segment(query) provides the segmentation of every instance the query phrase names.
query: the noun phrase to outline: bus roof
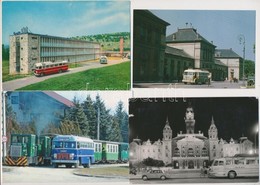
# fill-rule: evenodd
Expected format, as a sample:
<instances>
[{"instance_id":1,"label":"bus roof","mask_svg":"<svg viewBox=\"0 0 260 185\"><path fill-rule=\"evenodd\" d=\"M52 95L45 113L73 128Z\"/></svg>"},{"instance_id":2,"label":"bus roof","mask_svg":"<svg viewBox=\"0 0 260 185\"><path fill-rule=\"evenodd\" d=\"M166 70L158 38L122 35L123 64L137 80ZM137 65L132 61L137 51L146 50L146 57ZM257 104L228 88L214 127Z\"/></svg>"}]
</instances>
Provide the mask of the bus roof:
<instances>
[{"instance_id":1,"label":"bus roof","mask_svg":"<svg viewBox=\"0 0 260 185\"><path fill-rule=\"evenodd\" d=\"M196 69L187 69L183 71L186 72L199 72L208 73L210 72L206 70Z\"/></svg>"},{"instance_id":2,"label":"bus roof","mask_svg":"<svg viewBox=\"0 0 260 185\"><path fill-rule=\"evenodd\" d=\"M70 142L74 141L87 142L93 142L93 140L89 138L85 137L76 136L72 135L57 135L59 136L55 136L53 140L54 141L72 141Z\"/></svg>"},{"instance_id":3,"label":"bus roof","mask_svg":"<svg viewBox=\"0 0 260 185\"><path fill-rule=\"evenodd\" d=\"M65 61L61 61L53 62L49 61L37 63L35 63L36 68L37 67L39 67L47 65L55 64L64 63L68 63L68 61L64 60Z\"/></svg>"}]
</instances>

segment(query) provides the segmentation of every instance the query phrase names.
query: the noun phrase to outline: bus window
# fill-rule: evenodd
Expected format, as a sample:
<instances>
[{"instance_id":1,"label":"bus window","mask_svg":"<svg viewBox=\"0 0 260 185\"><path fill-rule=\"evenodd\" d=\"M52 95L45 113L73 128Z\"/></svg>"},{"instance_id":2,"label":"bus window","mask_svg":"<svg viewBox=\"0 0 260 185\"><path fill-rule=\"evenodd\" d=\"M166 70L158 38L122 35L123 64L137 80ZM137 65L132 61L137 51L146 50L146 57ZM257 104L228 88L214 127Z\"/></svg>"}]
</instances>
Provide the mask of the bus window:
<instances>
[{"instance_id":1,"label":"bus window","mask_svg":"<svg viewBox=\"0 0 260 185\"><path fill-rule=\"evenodd\" d=\"M28 140L29 142L28 135L27 137L23 137L23 143L28 143Z\"/></svg>"},{"instance_id":2,"label":"bus window","mask_svg":"<svg viewBox=\"0 0 260 185\"><path fill-rule=\"evenodd\" d=\"M12 143L17 143L17 139L18 141L17 136L13 136L12 139Z\"/></svg>"},{"instance_id":3,"label":"bus window","mask_svg":"<svg viewBox=\"0 0 260 185\"><path fill-rule=\"evenodd\" d=\"M251 164L255 164L255 160L253 159L248 159L245 161L247 162L245 163L250 165Z\"/></svg>"},{"instance_id":4,"label":"bus window","mask_svg":"<svg viewBox=\"0 0 260 185\"><path fill-rule=\"evenodd\" d=\"M223 166L224 165L224 161L219 161L219 166Z\"/></svg>"},{"instance_id":5,"label":"bus window","mask_svg":"<svg viewBox=\"0 0 260 185\"><path fill-rule=\"evenodd\" d=\"M244 164L244 159L235 159L234 163L237 165Z\"/></svg>"},{"instance_id":6,"label":"bus window","mask_svg":"<svg viewBox=\"0 0 260 185\"><path fill-rule=\"evenodd\" d=\"M232 160L231 159L227 159L226 161L226 165L231 165L232 164Z\"/></svg>"},{"instance_id":7,"label":"bus window","mask_svg":"<svg viewBox=\"0 0 260 185\"><path fill-rule=\"evenodd\" d=\"M218 166L218 161L216 159L213 164L213 166Z\"/></svg>"}]
</instances>

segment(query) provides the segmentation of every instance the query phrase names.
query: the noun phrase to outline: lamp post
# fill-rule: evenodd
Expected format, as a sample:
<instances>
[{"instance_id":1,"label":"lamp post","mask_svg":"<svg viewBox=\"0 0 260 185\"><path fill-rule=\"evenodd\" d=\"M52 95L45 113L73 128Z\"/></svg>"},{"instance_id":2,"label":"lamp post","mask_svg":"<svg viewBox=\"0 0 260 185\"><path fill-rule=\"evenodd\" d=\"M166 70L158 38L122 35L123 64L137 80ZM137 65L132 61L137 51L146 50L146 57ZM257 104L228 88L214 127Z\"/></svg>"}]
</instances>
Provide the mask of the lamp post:
<instances>
[{"instance_id":1,"label":"lamp post","mask_svg":"<svg viewBox=\"0 0 260 185\"><path fill-rule=\"evenodd\" d=\"M245 78L244 69L245 55L245 36L242 34L241 33L238 37L239 43L242 44L243 44L243 66L242 71L243 75L242 73L243 77L242 75L243 83L245 86Z\"/></svg>"},{"instance_id":2,"label":"lamp post","mask_svg":"<svg viewBox=\"0 0 260 185\"><path fill-rule=\"evenodd\" d=\"M256 138L258 131L258 125L256 125L255 130L255 149L254 153L257 153L256 142Z\"/></svg>"}]
</instances>

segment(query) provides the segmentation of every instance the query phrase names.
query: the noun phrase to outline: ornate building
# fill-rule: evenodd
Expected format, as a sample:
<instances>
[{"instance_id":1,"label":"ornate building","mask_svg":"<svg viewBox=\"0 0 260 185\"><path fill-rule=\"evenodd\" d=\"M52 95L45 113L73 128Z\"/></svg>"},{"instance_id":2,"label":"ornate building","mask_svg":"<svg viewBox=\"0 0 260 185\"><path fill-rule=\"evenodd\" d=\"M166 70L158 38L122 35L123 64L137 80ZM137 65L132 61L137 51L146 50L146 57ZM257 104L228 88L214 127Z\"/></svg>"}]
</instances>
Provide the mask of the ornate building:
<instances>
[{"instance_id":1,"label":"ornate building","mask_svg":"<svg viewBox=\"0 0 260 185\"><path fill-rule=\"evenodd\" d=\"M186 133L182 133L182 131L179 132L176 137L172 138L172 131L167 117L165 126L162 131L163 132L163 136L162 140L159 139L158 141L152 142L149 140L143 142L139 139L134 139L130 144L130 162L133 164L141 161L149 157L154 159L161 160L166 164L172 164L173 168L178 169L199 169L203 166L207 165L209 161L217 158L229 156L233 156L239 153L248 153L253 147L253 143L245 137L241 137L238 142L231 138L229 143L222 139L218 139L218 130L214 122L213 116L208 131L208 138L200 131L197 133L194 132L195 128L195 124L194 113L193 109L190 105L186 110L184 121L186 125Z\"/></svg>"}]
</instances>

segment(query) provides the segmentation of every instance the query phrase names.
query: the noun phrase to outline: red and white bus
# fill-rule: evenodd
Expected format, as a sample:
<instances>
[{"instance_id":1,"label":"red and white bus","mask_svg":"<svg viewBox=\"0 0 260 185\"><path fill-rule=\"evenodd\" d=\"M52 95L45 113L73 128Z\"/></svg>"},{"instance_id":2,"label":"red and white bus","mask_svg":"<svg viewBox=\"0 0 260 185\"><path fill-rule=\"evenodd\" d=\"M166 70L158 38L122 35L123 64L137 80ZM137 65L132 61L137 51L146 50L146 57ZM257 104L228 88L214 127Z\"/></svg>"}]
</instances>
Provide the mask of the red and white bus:
<instances>
[{"instance_id":1,"label":"red and white bus","mask_svg":"<svg viewBox=\"0 0 260 185\"><path fill-rule=\"evenodd\" d=\"M66 61L62 61L58 62L45 62L37 63L35 64L34 75L37 76L42 76L56 73L60 73L68 70L68 62Z\"/></svg>"}]
</instances>

